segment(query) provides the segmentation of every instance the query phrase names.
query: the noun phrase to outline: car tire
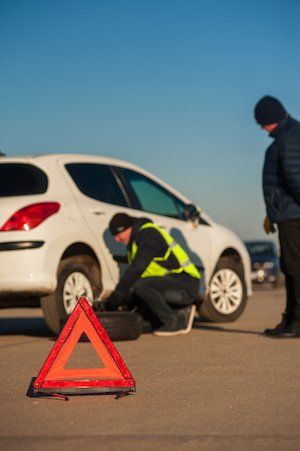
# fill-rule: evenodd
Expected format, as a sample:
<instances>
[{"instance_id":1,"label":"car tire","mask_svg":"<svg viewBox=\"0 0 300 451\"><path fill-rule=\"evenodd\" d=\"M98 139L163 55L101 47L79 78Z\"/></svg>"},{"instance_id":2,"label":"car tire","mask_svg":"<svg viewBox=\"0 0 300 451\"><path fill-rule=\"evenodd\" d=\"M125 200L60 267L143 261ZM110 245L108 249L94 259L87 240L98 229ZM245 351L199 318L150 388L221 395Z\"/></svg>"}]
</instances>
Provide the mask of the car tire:
<instances>
[{"instance_id":1,"label":"car tire","mask_svg":"<svg viewBox=\"0 0 300 451\"><path fill-rule=\"evenodd\" d=\"M142 333L142 323L140 315L133 312L98 312L97 316L108 335L112 341L133 340L137 339Z\"/></svg>"},{"instance_id":2,"label":"car tire","mask_svg":"<svg viewBox=\"0 0 300 451\"><path fill-rule=\"evenodd\" d=\"M54 293L48 296L41 298L41 306L46 324L54 334L58 335L61 331L69 316L74 308L79 297L83 296L87 297L90 301L98 297L101 291L101 278L100 269L96 260L89 256L83 255L65 258L60 262L57 273L57 287Z\"/></svg>"},{"instance_id":3,"label":"car tire","mask_svg":"<svg viewBox=\"0 0 300 451\"><path fill-rule=\"evenodd\" d=\"M233 321L239 318L244 310L247 302L247 292L241 264L232 257L221 257L216 267L213 275L210 281L209 288L209 292L204 302L199 307L199 314L202 319L214 322L226 322Z\"/></svg>"}]
</instances>

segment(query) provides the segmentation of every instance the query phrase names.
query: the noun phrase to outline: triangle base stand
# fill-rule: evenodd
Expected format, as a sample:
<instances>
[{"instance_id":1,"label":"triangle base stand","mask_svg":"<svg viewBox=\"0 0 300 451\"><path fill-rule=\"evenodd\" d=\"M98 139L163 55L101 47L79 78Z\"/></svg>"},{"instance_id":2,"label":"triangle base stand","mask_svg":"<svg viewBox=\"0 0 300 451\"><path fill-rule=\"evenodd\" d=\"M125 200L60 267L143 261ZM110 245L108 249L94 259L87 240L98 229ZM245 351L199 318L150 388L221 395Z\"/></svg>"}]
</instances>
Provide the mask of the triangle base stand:
<instances>
[{"instance_id":1,"label":"triangle base stand","mask_svg":"<svg viewBox=\"0 0 300 451\"><path fill-rule=\"evenodd\" d=\"M46 396L44 397L54 397L60 399L60 400L69 401L69 397L67 395L59 393L54 392L50 392L46 393L44 392L38 391L34 393L41 396L40 397ZM121 398L125 397L133 393L132 392L126 391L126 393L124 390L124 392L113 393L116 394L116 395L115 399L117 400ZM79 393L75 393L73 394L79 395L81 394ZM88 394L86 393L80 393L82 394Z\"/></svg>"},{"instance_id":2,"label":"triangle base stand","mask_svg":"<svg viewBox=\"0 0 300 451\"><path fill-rule=\"evenodd\" d=\"M42 390L37 389L33 388L33 393L37 395L40 394L51 395L55 394L64 396L65 395L73 395L96 394L114 394L119 395L132 393L136 391L134 387L113 388L107 387L103 388L99 387L93 387L95 388L90 387L85 389L75 388L68 388L66 389L57 387L53 388L48 388L42 387Z\"/></svg>"}]
</instances>

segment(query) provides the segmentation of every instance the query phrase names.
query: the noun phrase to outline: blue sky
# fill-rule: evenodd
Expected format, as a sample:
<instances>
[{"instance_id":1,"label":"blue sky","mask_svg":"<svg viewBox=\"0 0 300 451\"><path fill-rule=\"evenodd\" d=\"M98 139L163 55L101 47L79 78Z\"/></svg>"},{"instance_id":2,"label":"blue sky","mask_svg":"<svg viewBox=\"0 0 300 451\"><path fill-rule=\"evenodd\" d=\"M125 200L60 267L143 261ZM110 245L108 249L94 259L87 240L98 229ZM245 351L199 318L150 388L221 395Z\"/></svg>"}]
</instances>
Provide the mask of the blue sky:
<instances>
[{"instance_id":1,"label":"blue sky","mask_svg":"<svg viewBox=\"0 0 300 451\"><path fill-rule=\"evenodd\" d=\"M98 154L121 158L138 164L167 181L190 198L219 222L232 228L243 238L264 237L261 227L264 215L261 187L261 172L265 148L271 140L253 122L253 106L265 93L279 97L293 117L300 118L300 2L296 0L280 1L276 0L230 1L174 0L59 0L43 1L0 0L0 147L7 155L58 152Z\"/></svg>"}]
</instances>

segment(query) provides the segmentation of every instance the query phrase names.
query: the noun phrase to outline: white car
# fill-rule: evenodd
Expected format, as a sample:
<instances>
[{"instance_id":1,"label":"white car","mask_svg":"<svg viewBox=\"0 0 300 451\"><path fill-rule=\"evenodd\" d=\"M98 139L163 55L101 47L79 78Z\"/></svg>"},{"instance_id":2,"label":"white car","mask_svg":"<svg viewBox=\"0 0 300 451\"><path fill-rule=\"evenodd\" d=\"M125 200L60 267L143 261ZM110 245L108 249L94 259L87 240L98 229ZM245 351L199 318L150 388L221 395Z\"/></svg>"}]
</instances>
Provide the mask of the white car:
<instances>
[{"instance_id":1,"label":"white car","mask_svg":"<svg viewBox=\"0 0 300 451\"><path fill-rule=\"evenodd\" d=\"M228 321L237 319L244 309L251 291L249 254L241 240L231 231L216 223L196 206L170 186L144 170L128 162L104 157L73 154L51 154L45 155L0 158L0 297L15 298L22 296L40 296L45 322L57 334L80 296L86 296L91 301L113 290L125 265L117 257L125 254L125 249L113 239L108 229L109 220L118 212L125 212L134 217L148 217L166 229L185 248L196 265L205 269L205 299L198 307L201 316L212 321Z\"/></svg>"}]
</instances>

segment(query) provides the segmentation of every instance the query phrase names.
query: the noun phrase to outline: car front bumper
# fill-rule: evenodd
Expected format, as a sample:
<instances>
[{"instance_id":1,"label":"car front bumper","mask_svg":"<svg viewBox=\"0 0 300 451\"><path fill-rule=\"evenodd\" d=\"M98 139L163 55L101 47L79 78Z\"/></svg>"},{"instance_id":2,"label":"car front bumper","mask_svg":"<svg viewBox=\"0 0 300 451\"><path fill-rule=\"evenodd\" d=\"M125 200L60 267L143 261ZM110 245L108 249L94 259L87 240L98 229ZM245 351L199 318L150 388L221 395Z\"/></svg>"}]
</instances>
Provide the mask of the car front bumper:
<instances>
[{"instance_id":1,"label":"car front bumper","mask_svg":"<svg viewBox=\"0 0 300 451\"><path fill-rule=\"evenodd\" d=\"M253 270L251 273L251 278L252 282L258 283L262 283L266 282L273 283L277 280L278 276L278 274L274 272L266 270L267 269L259 269L257 270Z\"/></svg>"}]
</instances>

